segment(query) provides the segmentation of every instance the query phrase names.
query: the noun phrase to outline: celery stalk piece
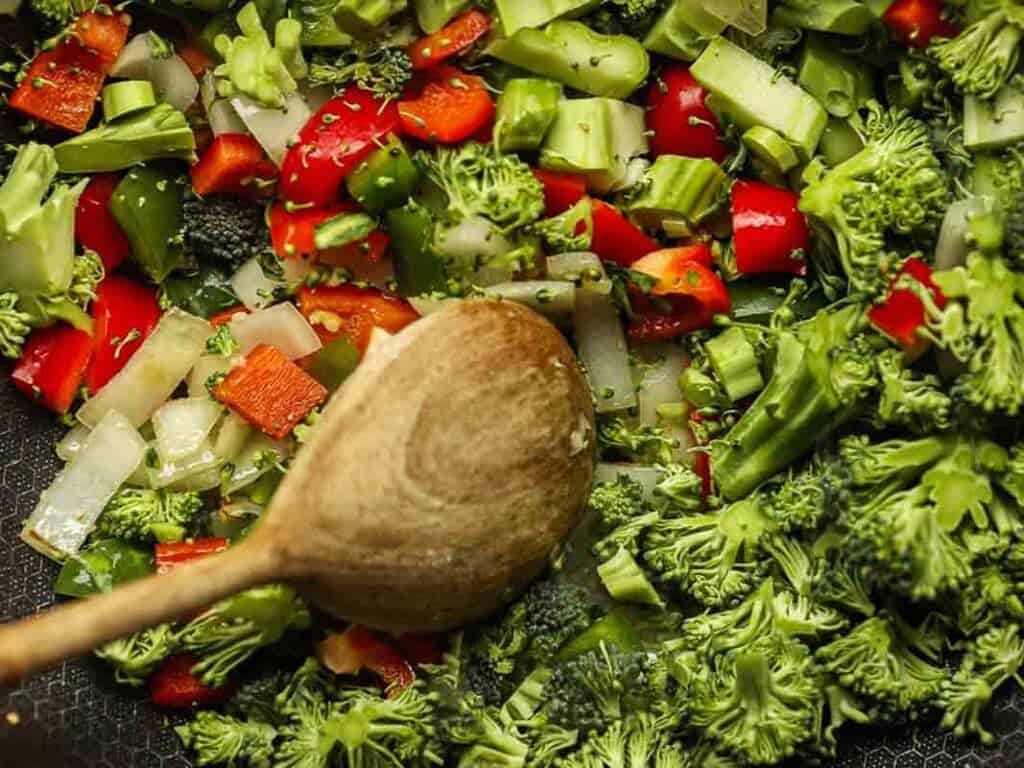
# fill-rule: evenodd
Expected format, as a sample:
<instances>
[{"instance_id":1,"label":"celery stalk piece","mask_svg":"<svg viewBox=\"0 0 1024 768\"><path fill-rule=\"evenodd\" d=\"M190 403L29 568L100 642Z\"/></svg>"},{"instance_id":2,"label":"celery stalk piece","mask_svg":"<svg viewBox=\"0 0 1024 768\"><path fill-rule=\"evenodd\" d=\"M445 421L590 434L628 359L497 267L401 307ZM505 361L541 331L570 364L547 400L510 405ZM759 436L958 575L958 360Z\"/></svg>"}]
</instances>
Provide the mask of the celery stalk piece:
<instances>
[{"instance_id":1,"label":"celery stalk piece","mask_svg":"<svg viewBox=\"0 0 1024 768\"><path fill-rule=\"evenodd\" d=\"M706 345L709 361L730 400L735 403L763 389L765 383L760 371L755 351L742 329L733 327L710 340Z\"/></svg>"},{"instance_id":2,"label":"celery stalk piece","mask_svg":"<svg viewBox=\"0 0 1024 768\"><path fill-rule=\"evenodd\" d=\"M107 412L85 439L79 452L43 493L24 527L22 538L31 546L46 556L58 559L74 554L80 549L106 504L119 488L135 471L142 461L148 447L131 422L123 415L112 410Z\"/></svg>"},{"instance_id":3,"label":"celery stalk piece","mask_svg":"<svg viewBox=\"0 0 1024 768\"><path fill-rule=\"evenodd\" d=\"M582 15L599 6L602 0L497 0L495 2L505 35L510 36L523 28L537 28L559 18Z\"/></svg>"},{"instance_id":4,"label":"celery stalk piece","mask_svg":"<svg viewBox=\"0 0 1024 768\"><path fill-rule=\"evenodd\" d=\"M175 308L168 311L121 371L78 410L77 418L86 425L95 428L109 411L116 411L124 415L134 427L139 427L150 419L153 414L171 395L205 351L205 342L212 332L210 324L202 319Z\"/></svg>"},{"instance_id":5,"label":"celery stalk piece","mask_svg":"<svg viewBox=\"0 0 1024 768\"><path fill-rule=\"evenodd\" d=\"M573 325L575 329L580 358L584 365L595 400L595 410L599 413L607 413L629 409L638 405L629 359L629 354L620 316L611 297L585 290L577 291Z\"/></svg>"},{"instance_id":6,"label":"celery stalk piece","mask_svg":"<svg viewBox=\"0 0 1024 768\"><path fill-rule=\"evenodd\" d=\"M535 78L517 78L509 81L498 100L494 137L495 144L501 152L538 149L557 114L558 105L563 95L563 85L550 80Z\"/></svg>"},{"instance_id":7,"label":"celery stalk piece","mask_svg":"<svg viewBox=\"0 0 1024 768\"><path fill-rule=\"evenodd\" d=\"M767 27L767 0L702 0L702 4L705 10L747 34L756 36L764 32Z\"/></svg>"},{"instance_id":8,"label":"celery stalk piece","mask_svg":"<svg viewBox=\"0 0 1024 768\"><path fill-rule=\"evenodd\" d=\"M836 50L835 46L818 36L811 36L805 41L799 65L798 84L823 105L828 113L834 117L847 118L875 97L873 71L863 61L850 57Z\"/></svg>"},{"instance_id":9,"label":"celery stalk piece","mask_svg":"<svg viewBox=\"0 0 1024 768\"><path fill-rule=\"evenodd\" d=\"M796 147L802 159L807 160L813 155L826 125L828 116L825 110L812 96L786 77L780 76L775 68L724 38L719 37L712 41L691 69L692 76L714 96L711 106L726 114L743 129L763 125L773 129Z\"/></svg>"},{"instance_id":10,"label":"celery stalk piece","mask_svg":"<svg viewBox=\"0 0 1024 768\"><path fill-rule=\"evenodd\" d=\"M856 0L797 0L789 2L783 1L772 13L773 24L785 27L794 27L830 33L857 36L865 34L875 20L874 14L868 6Z\"/></svg>"},{"instance_id":11,"label":"celery stalk piece","mask_svg":"<svg viewBox=\"0 0 1024 768\"><path fill-rule=\"evenodd\" d=\"M421 29L426 33L431 34L438 31L469 4L467 0L413 0L417 20Z\"/></svg>"},{"instance_id":12,"label":"celery stalk piece","mask_svg":"<svg viewBox=\"0 0 1024 768\"><path fill-rule=\"evenodd\" d=\"M1006 86L998 92L992 101L984 101L975 96L967 95L964 101L964 144L968 150L998 149L1024 141L1024 92L1012 86Z\"/></svg>"},{"instance_id":13,"label":"celery stalk piece","mask_svg":"<svg viewBox=\"0 0 1024 768\"><path fill-rule=\"evenodd\" d=\"M378 28L394 16L403 11L407 6L407 0L340 0L334 9L334 16L339 28L344 32L353 36L366 38L372 36Z\"/></svg>"},{"instance_id":14,"label":"celery stalk piece","mask_svg":"<svg viewBox=\"0 0 1024 768\"><path fill-rule=\"evenodd\" d=\"M593 172L610 171L613 167L611 112L607 98L565 100L559 103L555 119L542 146L539 165L548 169L575 172Z\"/></svg>"},{"instance_id":15,"label":"celery stalk piece","mask_svg":"<svg viewBox=\"0 0 1024 768\"><path fill-rule=\"evenodd\" d=\"M632 555L625 548L620 548L616 555L597 567L597 572L603 584L613 599L620 602L627 602L662 607L664 603L651 583Z\"/></svg>"},{"instance_id":16,"label":"celery stalk piece","mask_svg":"<svg viewBox=\"0 0 1024 768\"><path fill-rule=\"evenodd\" d=\"M643 41L643 45L647 50L676 59L692 61L698 58L710 39L722 33L728 26L727 22L711 14L693 0L677 0L660 16Z\"/></svg>"},{"instance_id":17,"label":"celery stalk piece","mask_svg":"<svg viewBox=\"0 0 1024 768\"><path fill-rule=\"evenodd\" d=\"M490 286L483 290L487 296L522 304L541 314L552 316L571 314L575 307L577 289L574 283L566 281L549 281L522 281L503 283Z\"/></svg>"},{"instance_id":18,"label":"celery stalk piece","mask_svg":"<svg viewBox=\"0 0 1024 768\"><path fill-rule=\"evenodd\" d=\"M647 160L638 159L649 152L649 143L646 128L644 107L618 100L606 99L610 129L612 166L608 170L587 173L589 187L599 193L606 194L632 187L641 179L649 164Z\"/></svg>"},{"instance_id":19,"label":"celery stalk piece","mask_svg":"<svg viewBox=\"0 0 1024 768\"><path fill-rule=\"evenodd\" d=\"M627 203L627 210L651 225L660 225L664 219L684 219L691 224L696 224L714 208L719 199L719 192L728 177L718 164L706 158L694 158L671 155L661 155L647 172L643 191Z\"/></svg>"}]
</instances>

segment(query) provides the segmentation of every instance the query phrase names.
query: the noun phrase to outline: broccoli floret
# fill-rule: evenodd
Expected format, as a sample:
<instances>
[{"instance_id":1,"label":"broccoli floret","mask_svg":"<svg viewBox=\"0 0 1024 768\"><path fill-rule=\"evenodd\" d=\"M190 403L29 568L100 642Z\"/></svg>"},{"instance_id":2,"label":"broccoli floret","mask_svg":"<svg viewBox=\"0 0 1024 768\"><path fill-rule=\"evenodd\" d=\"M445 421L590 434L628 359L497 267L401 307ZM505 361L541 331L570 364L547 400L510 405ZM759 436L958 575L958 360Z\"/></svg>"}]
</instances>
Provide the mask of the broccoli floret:
<instances>
[{"instance_id":1,"label":"broccoli floret","mask_svg":"<svg viewBox=\"0 0 1024 768\"><path fill-rule=\"evenodd\" d=\"M676 446L674 441L666 437L663 428L642 424L619 416L601 420L598 427L599 446L603 457L610 459L623 458L636 462L668 465L673 463L673 451Z\"/></svg>"},{"instance_id":2,"label":"broccoli floret","mask_svg":"<svg viewBox=\"0 0 1024 768\"><path fill-rule=\"evenodd\" d=\"M972 637L997 625L1021 621L1024 617L1024 603L1017 594L1018 586L999 566L987 566L976 571L969 582L958 596L957 610L955 615L956 625L965 636Z\"/></svg>"},{"instance_id":3,"label":"broccoli floret","mask_svg":"<svg viewBox=\"0 0 1024 768\"><path fill-rule=\"evenodd\" d=\"M861 434L843 437L839 444L839 455L843 469L848 476L848 482L856 488L882 486L895 482L904 482L919 475L951 450L951 442L943 438L931 437L914 440L893 440L872 444L870 437Z\"/></svg>"},{"instance_id":4,"label":"broccoli floret","mask_svg":"<svg viewBox=\"0 0 1024 768\"><path fill-rule=\"evenodd\" d=\"M531 226L531 232L542 239L547 246L549 253L556 254L589 250L592 244L593 230L592 201L588 198L584 198L560 215L540 221Z\"/></svg>"},{"instance_id":5,"label":"broccoli floret","mask_svg":"<svg viewBox=\"0 0 1024 768\"><path fill-rule=\"evenodd\" d=\"M986 730L980 721L980 714L999 687L1012 678L1024 685L1019 673L1024 660L1024 644L1016 624L993 628L972 642L960 666L949 680L942 685L940 697L941 705L945 712L942 722L943 727L953 730L956 735L961 737L975 733L984 744L994 743L994 736Z\"/></svg>"},{"instance_id":6,"label":"broccoli floret","mask_svg":"<svg viewBox=\"0 0 1024 768\"><path fill-rule=\"evenodd\" d=\"M200 676L206 684L216 687L225 681L229 673L259 649L279 641L287 631L307 629L311 623L310 613L292 588L281 585L269 585L248 590L218 603L182 628L175 636L175 642L184 650L198 655L201 659L193 668L194 673Z\"/></svg>"},{"instance_id":7,"label":"broccoli floret","mask_svg":"<svg viewBox=\"0 0 1024 768\"><path fill-rule=\"evenodd\" d=\"M672 744L664 722L647 713L640 713L617 720L602 731L591 734L579 750L562 761L559 768L623 768L627 766L655 766L659 768L689 768L690 762L679 747Z\"/></svg>"},{"instance_id":8,"label":"broccoli floret","mask_svg":"<svg viewBox=\"0 0 1024 768\"><path fill-rule=\"evenodd\" d=\"M214 196L202 198L194 196L184 202L184 225L183 239L186 249L201 262L216 261L237 266L251 258L267 251L270 245L270 237L263 206L253 201L233 196Z\"/></svg>"},{"instance_id":9,"label":"broccoli floret","mask_svg":"<svg viewBox=\"0 0 1024 768\"><path fill-rule=\"evenodd\" d=\"M879 427L903 427L916 434L924 435L949 430L952 424L952 399L943 391L941 381L934 375L922 375L903 367L902 354L895 350L888 350L878 357L877 362L881 393L876 412L876 420Z\"/></svg>"},{"instance_id":10,"label":"broccoli floret","mask_svg":"<svg viewBox=\"0 0 1024 768\"><path fill-rule=\"evenodd\" d=\"M413 68L411 59L405 49L368 43L356 42L353 47L330 54L318 53L312 57L309 69L309 81L315 84L329 85L340 91L350 84L370 92L380 100L399 99L412 77Z\"/></svg>"},{"instance_id":11,"label":"broccoli floret","mask_svg":"<svg viewBox=\"0 0 1024 768\"><path fill-rule=\"evenodd\" d=\"M110 642L96 650L96 655L114 667L116 681L133 686L142 686L159 664L174 652L176 644L172 627L165 624Z\"/></svg>"},{"instance_id":12,"label":"broccoli floret","mask_svg":"<svg viewBox=\"0 0 1024 768\"><path fill-rule=\"evenodd\" d=\"M995 8L973 23L952 39L939 39L932 43L928 51L938 65L960 90L983 99L991 99L1006 84L1019 62L1021 41L1024 36L1024 15L1018 0L998 0Z\"/></svg>"},{"instance_id":13,"label":"broccoli floret","mask_svg":"<svg viewBox=\"0 0 1024 768\"><path fill-rule=\"evenodd\" d=\"M658 16L668 4L667 0L605 0L604 4L586 20L591 27L604 34L625 34L642 39L656 20Z\"/></svg>"},{"instance_id":14,"label":"broccoli floret","mask_svg":"<svg viewBox=\"0 0 1024 768\"><path fill-rule=\"evenodd\" d=\"M903 110L886 111L873 101L856 124L866 146L853 157L828 170L819 159L809 166L805 175L808 185L801 194L799 208L828 227L835 237L842 265L852 290L878 296L890 283L889 275L899 268L902 259L890 246L890 237L899 236L926 240L933 237L944 216L949 200L948 183L931 143L928 127Z\"/></svg>"},{"instance_id":15,"label":"broccoli floret","mask_svg":"<svg viewBox=\"0 0 1024 768\"><path fill-rule=\"evenodd\" d=\"M826 489L822 477L813 467L809 466L800 471L791 471L785 476L773 479L761 489L761 508L766 517L772 520L776 527L783 533L812 532L818 529L828 513Z\"/></svg>"},{"instance_id":16,"label":"broccoli floret","mask_svg":"<svg viewBox=\"0 0 1024 768\"><path fill-rule=\"evenodd\" d=\"M833 635L846 629L849 624L848 620L838 611L815 601L806 595L784 589L775 596L774 607L775 626L781 631L790 636L820 639Z\"/></svg>"},{"instance_id":17,"label":"broccoli floret","mask_svg":"<svg viewBox=\"0 0 1024 768\"><path fill-rule=\"evenodd\" d=\"M33 13L41 22L46 31L53 33L61 31L66 27L79 15L92 7L93 3L88 0L30 0L29 6Z\"/></svg>"},{"instance_id":18,"label":"broccoli floret","mask_svg":"<svg viewBox=\"0 0 1024 768\"><path fill-rule=\"evenodd\" d=\"M847 611L869 617L875 615L876 609L859 570L849 565L845 559L833 555L815 560L812 580L811 595L817 601L838 606Z\"/></svg>"},{"instance_id":19,"label":"broccoli floret","mask_svg":"<svg viewBox=\"0 0 1024 768\"><path fill-rule=\"evenodd\" d=\"M18 295L12 292L0 293L0 353L5 357L15 359L21 355L26 336L31 330L31 316L27 313L18 310Z\"/></svg>"},{"instance_id":20,"label":"broccoli floret","mask_svg":"<svg viewBox=\"0 0 1024 768\"><path fill-rule=\"evenodd\" d=\"M660 502L659 509L664 515L698 512L704 508L704 481L689 465L670 464L660 467L662 474L653 491L654 498Z\"/></svg>"},{"instance_id":21,"label":"broccoli floret","mask_svg":"<svg viewBox=\"0 0 1024 768\"><path fill-rule=\"evenodd\" d=\"M872 723L877 717L877 713L864 706L860 700L841 686L834 684L825 686L824 706L819 726L816 730L818 734L815 745L816 751L830 758L835 758L837 743L836 733L847 723L866 725ZM827 722L824 716L826 710L828 714Z\"/></svg>"},{"instance_id":22,"label":"broccoli floret","mask_svg":"<svg viewBox=\"0 0 1024 768\"><path fill-rule=\"evenodd\" d=\"M251 768L271 768L277 730L273 726L263 722L241 720L209 711L201 711L192 722L175 727L175 731L185 747L194 751L197 766L215 765L244 766Z\"/></svg>"},{"instance_id":23,"label":"broccoli floret","mask_svg":"<svg viewBox=\"0 0 1024 768\"><path fill-rule=\"evenodd\" d=\"M610 595L616 600L664 607L664 603L631 552L624 548L620 548L597 567L598 576Z\"/></svg>"},{"instance_id":24,"label":"broccoli floret","mask_svg":"<svg viewBox=\"0 0 1024 768\"><path fill-rule=\"evenodd\" d=\"M688 619L683 626L682 639L686 647L704 654L737 651L750 645L773 630L775 589L772 579L765 579L754 593L736 607L715 613L708 613Z\"/></svg>"},{"instance_id":25,"label":"broccoli floret","mask_svg":"<svg viewBox=\"0 0 1024 768\"><path fill-rule=\"evenodd\" d=\"M197 493L131 488L124 488L109 501L97 523L97 531L104 536L124 539L141 543L154 542L160 532L162 541L170 538L183 539L203 507L202 497Z\"/></svg>"},{"instance_id":26,"label":"broccoli floret","mask_svg":"<svg viewBox=\"0 0 1024 768\"><path fill-rule=\"evenodd\" d=\"M589 499L589 506L599 517L604 525L611 529L630 521L647 510L647 506L644 500L644 488L640 483L626 475L619 475L615 481L597 483L592 490Z\"/></svg>"},{"instance_id":27,"label":"broccoli floret","mask_svg":"<svg viewBox=\"0 0 1024 768\"><path fill-rule=\"evenodd\" d=\"M484 705L482 701L467 695L456 706L452 713L444 713L439 723L439 734L445 742L459 747L459 758L457 763L460 768L470 768L477 765L490 766L494 768L523 768L526 764L526 758L531 746L521 736L513 725L504 721L498 711Z\"/></svg>"},{"instance_id":28,"label":"broccoli floret","mask_svg":"<svg viewBox=\"0 0 1024 768\"><path fill-rule=\"evenodd\" d=\"M337 710L324 729L326 734L337 741L340 753L344 756L343 764L350 766L366 766L440 764L432 721L436 699L435 695L425 692L420 682L408 686L389 698L381 698L377 692L364 689L340 690Z\"/></svg>"}]
</instances>

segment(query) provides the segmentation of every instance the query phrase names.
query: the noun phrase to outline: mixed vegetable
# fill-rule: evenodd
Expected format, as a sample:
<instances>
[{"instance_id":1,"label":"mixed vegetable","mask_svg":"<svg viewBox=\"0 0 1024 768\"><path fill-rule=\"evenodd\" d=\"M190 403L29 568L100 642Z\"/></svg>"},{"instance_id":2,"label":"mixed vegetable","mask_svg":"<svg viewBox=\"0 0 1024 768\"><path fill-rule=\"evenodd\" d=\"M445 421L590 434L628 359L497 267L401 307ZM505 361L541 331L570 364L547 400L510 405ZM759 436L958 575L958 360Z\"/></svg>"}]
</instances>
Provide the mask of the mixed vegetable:
<instances>
[{"instance_id":1,"label":"mixed vegetable","mask_svg":"<svg viewBox=\"0 0 1024 768\"><path fill-rule=\"evenodd\" d=\"M97 651L123 684L148 687L157 707L200 710L176 730L199 764L283 768L426 766L721 768L830 761L852 728L933 722L961 737L992 741L985 709L1024 665L1024 180L1024 4L1015 0L782 0L749 4L732 0L180 0L118 4L78 0L27 0L17 19L34 27L37 51L5 47L7 119L17 130L0 190L0 353L14 360L13 384L69 425L56 450L66 465L25 522L25 542L63 563L55 592L76 599L222 551L252 531L330 395L391 335L451 302L488 297L528 304L565 330L589 379L599 420L600 461L586 519L544 579L486 624L447 637L389 636L319 617L286 585L248 590L183 620L116 641ZM254 679L253 657L276 645L300 652L272 656L279 673Z\"/></svg>"}]
</instances>

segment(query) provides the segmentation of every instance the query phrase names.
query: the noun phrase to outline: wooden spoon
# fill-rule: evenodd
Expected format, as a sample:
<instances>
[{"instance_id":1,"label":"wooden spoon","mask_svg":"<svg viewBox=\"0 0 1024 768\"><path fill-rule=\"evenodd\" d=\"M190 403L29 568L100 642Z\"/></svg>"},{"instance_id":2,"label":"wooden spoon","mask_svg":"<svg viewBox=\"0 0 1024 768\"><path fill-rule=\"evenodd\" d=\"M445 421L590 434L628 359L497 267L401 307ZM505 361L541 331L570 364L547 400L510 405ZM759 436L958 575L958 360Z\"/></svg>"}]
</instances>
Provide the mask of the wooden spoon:
<instances>
[{"instance_id":1,"label":"wooden spoon","mask_svg":"<svg viewBox=\"0 0 1024 768\"><path fill-rule=\"evenodd\" d=\"M317 606L339 618L397 632L446 630L486 617L511 599L540 573L582 515L592 477L595 441L591 393L563 336L546 321L521 306L506 302L462 302L421 320L371 354L328 405L311 442L298 455L259 526L242 544L169 573L134 582L110 593L77 601L0 629L0 681L12 682L134 631L197 612L238 591L272 581L290 581Z\"/></svg>"}]
</instances>

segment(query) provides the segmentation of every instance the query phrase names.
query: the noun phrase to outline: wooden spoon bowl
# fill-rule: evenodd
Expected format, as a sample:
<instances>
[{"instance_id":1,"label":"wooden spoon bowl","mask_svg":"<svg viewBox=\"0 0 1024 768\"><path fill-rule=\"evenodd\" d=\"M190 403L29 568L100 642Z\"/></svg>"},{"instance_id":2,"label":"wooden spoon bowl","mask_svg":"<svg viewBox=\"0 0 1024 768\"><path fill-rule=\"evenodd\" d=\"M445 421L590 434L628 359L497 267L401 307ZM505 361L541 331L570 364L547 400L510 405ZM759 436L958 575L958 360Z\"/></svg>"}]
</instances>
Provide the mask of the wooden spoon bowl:
<instances>
[{"instance_id":1,"label":"wooden spoon bowl","mask_svg":"<svg viewBox=\"0 0 1024 768\"><path fill-rule=\"evenodd\" d=\"M134 582L109 594L72 603L27 621L0 628L0 680L13 680L139 629L195 612L236 591L271 581L291 581L316 605L339 618L397 632L446 630L483 618L513 598L542 571L582 515L592 478L596 440L590 392L573 354L558 331L533 312L511 302L460 302L420 321L373 352L326 407L311 442L300 451L259 526L243 544L165 575Z\"/></svg>"}]
</instances>

